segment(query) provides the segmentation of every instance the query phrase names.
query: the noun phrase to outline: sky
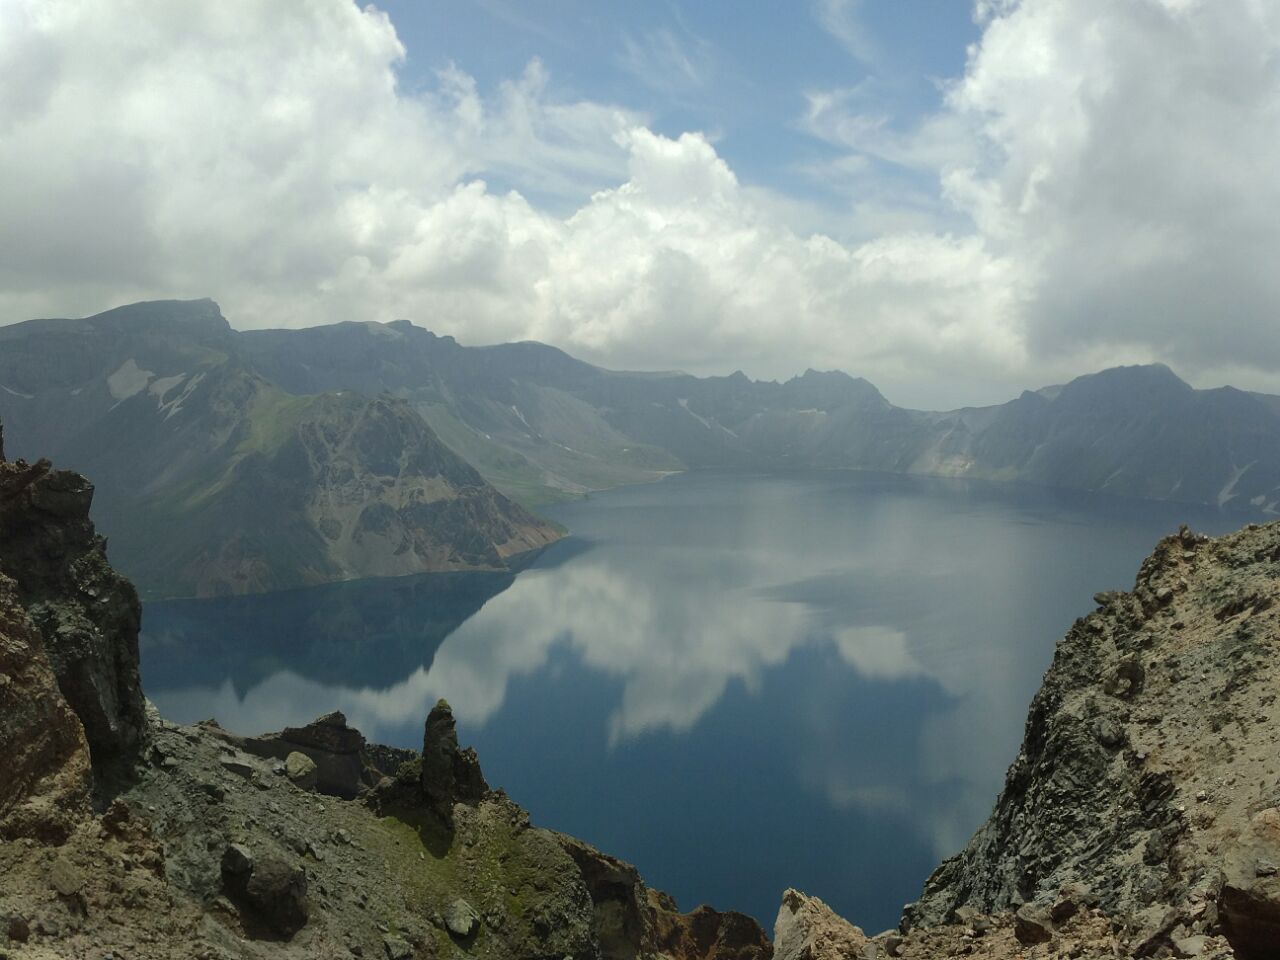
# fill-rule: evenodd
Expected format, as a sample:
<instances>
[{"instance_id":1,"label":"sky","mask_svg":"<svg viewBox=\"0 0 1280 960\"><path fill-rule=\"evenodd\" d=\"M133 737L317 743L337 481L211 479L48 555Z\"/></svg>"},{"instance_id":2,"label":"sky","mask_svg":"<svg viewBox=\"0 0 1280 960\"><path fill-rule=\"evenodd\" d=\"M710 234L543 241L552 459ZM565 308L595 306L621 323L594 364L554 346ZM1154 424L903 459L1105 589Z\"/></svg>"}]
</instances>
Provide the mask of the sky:
<instances>
[{"instance_id":1,"label":"sky","mask_svg":"<svg viewBox=\"0 0 1280 960\"><path fill-rule=\"evenodd\" d=\"M403 318L471 344L536 338L603 366L785 379L810 367L864 375L898 404L938 408L989 402L1117 363L1165 362L1191 382L1280 392L1280 5L1272 0L705 0L387 0L366 7L347 0L0 0L0 324L41 316L82 316L139 299L213 297L238 329Z\"/></svg>"}]
</instances>

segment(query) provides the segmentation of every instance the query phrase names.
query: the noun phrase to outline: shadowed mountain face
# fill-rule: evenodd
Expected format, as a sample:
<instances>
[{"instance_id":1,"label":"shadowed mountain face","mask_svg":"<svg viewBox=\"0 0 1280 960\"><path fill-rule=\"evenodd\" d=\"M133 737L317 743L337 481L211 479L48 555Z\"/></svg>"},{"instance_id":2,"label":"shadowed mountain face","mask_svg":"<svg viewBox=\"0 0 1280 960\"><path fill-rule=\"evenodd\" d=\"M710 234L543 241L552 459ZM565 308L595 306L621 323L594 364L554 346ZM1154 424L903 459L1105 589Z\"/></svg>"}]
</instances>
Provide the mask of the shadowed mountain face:
<instances>
[{"instance_id":1,"label":"shadowed mountain face","mask_svg":"<svg viewBox=\"0 0 1280 960\"><path fill-rule=\"evenodd\" d=\"M306 395L288 394L258 375L240 354L238 338L211 301L140 304L81 321L35 321L0 330L0 414L6 422L11 457L47 452L96 477L98 518L120 563L153 596L207 596L252 593L353 578L463 569L506 569L508 558L554 541L558 532L505 498L441 441L405 402L347 392Z\"/></svg>"}]
</instances>

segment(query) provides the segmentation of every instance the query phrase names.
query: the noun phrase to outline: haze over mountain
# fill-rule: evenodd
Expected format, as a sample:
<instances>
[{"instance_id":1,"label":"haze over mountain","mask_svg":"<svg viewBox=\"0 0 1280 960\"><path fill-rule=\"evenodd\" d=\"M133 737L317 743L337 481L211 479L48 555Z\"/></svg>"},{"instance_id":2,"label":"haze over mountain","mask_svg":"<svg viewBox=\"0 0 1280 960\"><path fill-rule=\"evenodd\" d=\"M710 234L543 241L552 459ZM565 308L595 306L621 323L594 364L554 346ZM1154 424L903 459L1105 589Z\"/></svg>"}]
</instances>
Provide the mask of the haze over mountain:
<instances>
[{"instance_id":1,"label":"haze over mountain","mask_svg":"<svg viewBox=\"0 0 1280 960\"><path fill-rule=\"evenodd\" d=\"M558 532L507 497L532 505L692 468L845 468L1017 482L1275 513L1280 499L1280 398L1221 388L1195 391L1165 366L1115 368L1021 396L1003 405L932 413L895 407L867 380L810 370L785 382L604 370L537 342L469 348L404 321L237 332L210 300L141 302L82 320L37 320L0 329L0 409L12 457L49 454L96 477L99 515L123 567L153 596L247 593L350 578L452 569L503 569L511 557L554 541Z\"/></svg>"}]
</instances>

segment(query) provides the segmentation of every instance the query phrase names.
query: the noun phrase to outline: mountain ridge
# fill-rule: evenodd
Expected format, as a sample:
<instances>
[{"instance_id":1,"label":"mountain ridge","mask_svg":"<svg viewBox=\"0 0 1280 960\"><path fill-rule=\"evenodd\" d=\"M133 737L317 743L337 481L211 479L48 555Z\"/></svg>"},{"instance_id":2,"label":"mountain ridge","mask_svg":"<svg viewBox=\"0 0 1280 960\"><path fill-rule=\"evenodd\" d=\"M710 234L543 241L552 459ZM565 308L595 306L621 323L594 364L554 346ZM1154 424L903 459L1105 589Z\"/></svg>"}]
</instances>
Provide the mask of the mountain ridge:
<instances>
[{"instance_id":1,"label":"mountain ridge","mask_svg":"<svg viewBox=\"0 0 1280 960\"><path fill-rule=\"evenodd\" d=\"M447 337L450 364L463 367L475 357L495 357L465 393L465 402L451 402L439 384L461 377L432 366L429 352L418 358L420 379L405 378L376 384L404 396L499 487L518 495L520 486L479 449L495 447L544 471L549 489L575 494L603 486L546 457L538 439L555 435L555 414L531 418L523 405L504 417L500 407L522 395L535 409L540 395L555 390L588 407L593 428L621 435L595 453L604 457L633 441L668 454L682 467L832 467L1023 482L1269 512L1280 510L1280 399L1224 387L1202 390L1191 387L1163 363L1115 367L1021 395L1005 403L940 411L914 410L892 404L869 382L840 371L808 371L784 381L752 381L743 374L701 378L682 373L639 373L592 367L554 347L533 343L465 347ZM297 387L280 369L282 352L338 333L322 328L245 332L253 362L288 389ZM346 382L341 371L313 364L307 369L308 388L335 388ZM395 320L398 331L418 330L421 343L446 342L422 327ZM377 336L364 324L357 336ZM363 344L375 353L386 344ZM346 342L348 355L362 349ZM482 400L494 409L477 411Z\"/></svg>"}]
</instances>

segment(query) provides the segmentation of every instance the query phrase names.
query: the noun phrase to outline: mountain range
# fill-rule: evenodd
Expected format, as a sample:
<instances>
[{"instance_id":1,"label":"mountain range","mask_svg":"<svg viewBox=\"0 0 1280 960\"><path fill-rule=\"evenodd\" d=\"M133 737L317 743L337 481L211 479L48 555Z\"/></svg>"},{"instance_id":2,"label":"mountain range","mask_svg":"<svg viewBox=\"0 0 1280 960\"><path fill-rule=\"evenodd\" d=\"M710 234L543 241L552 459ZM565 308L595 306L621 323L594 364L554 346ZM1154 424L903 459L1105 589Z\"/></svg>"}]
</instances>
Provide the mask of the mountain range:
<instances>
[{"instance_id":1,"label":"mountain range","mask_svg":"<svg viewBox=\"0 0 1280 960\"><path fill-rule=\"evenodd\" d=\"M351 323L294 330L244 332L246 355L262 374L292 393L348 389L407 398L442 437L501 489L535 501L683 468L842 468L1022 482L1139 497L1275 512L1280 500L1280 399L1233 389L1195 390L1162 364L1115 368L1024 394L1005 404L934 413L893 406L870 382L839 372L808 371L785 382L753 381L739 371L723 377L609 371L581 362L552 347L532 342L468 348L400 320L390 324Z\"/></svg>"},{"instance_id":2,"label":"mountain range","mask_svg":"<svg viewBox=\"0 0 1280 960\"><path fill-rule=\"evenodd\" d=\"M0 411L11 456L48 455L95 478L99 524L111 537L116 560L149 596L203 596L252 593L361 577L463 569L507 570L512 559L554 541L562 532L529 510L556 500L695 468L840 468L1007 481L1218 506L1232 512L1274 514L1280 506L1280 398L1231 389L1195 390L1162 365L1114 368L1022 395L1006 404L933 413L897 407L864 378L811 370L786 382L754 381L740 372L721 377L611 371L582 362L553 347L531 342L469 347L400 319L390 323L352 322L293 330L234 331L212 300L141 302L81 320L36 320L0 327Z\"/></svg>"}]
</instances>

